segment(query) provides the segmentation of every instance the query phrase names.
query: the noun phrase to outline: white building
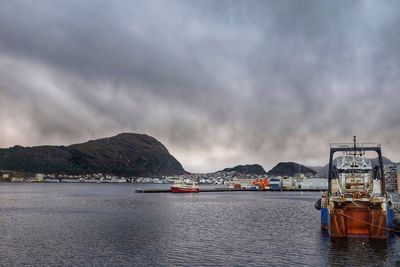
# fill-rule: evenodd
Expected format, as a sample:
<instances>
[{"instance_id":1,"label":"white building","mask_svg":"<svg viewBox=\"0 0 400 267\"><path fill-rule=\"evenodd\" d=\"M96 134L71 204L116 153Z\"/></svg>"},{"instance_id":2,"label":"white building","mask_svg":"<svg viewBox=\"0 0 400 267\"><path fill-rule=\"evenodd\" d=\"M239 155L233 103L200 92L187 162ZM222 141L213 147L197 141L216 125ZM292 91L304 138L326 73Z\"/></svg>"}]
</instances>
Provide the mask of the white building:
<instances>
[{"instance_id":1,"label":"white building","mask_svg":"<svg viewBox=\"0 0 400 267\"><path fill-rule=\"evenodd\" d=\"M308 179L305 179L301 182L300 182L295 185L299 188L298 189L312 190L310 189L317 190L327 190L328 188L328 179L324 178L312 178Z\"/></svg>"},{"instance_id":2,"label":"white building","mask_svg":"<svg viewBox=\"0 0 400 267\"><path fill-rule=\"evenodd\" d=\"M293 178L291 177L286 177L288 178L283 178L282 181L282 188L285 189L291 189L295 186L295 182Z\"/></svg>"},{"instance_id":3,"label":"white building","mask_svg":"<svg viewBox=\"0 0 400 267\"><path fill-rule=\"evenodd\" d=\"M37 174L36 175L36 181L43 182L44 180L44 175L39 173Z\"/></svg>"}]
</instances>

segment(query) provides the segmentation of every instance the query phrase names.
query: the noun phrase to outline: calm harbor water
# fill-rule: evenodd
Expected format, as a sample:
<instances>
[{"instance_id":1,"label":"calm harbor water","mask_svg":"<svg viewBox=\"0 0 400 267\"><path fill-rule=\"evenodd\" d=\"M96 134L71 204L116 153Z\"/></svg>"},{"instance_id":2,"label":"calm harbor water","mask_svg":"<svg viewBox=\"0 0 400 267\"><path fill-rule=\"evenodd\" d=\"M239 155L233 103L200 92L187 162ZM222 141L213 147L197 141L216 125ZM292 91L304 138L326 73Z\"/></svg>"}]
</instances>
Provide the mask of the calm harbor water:
<instances>
[{"instance_id":1,"label":"calm harbor water","mask_svg":"<svg viewBox=\"0 0 400 267\"><path fill-rule=\"evenodd\" d=\"M138 186L131 184L0 184L0 260L2 266L112 266L294 266L400 266L400 236L395 236L386 241L373 241L366 239L332 240L319 230L319 213L313 206L321 193L279 192L241 192L185 194L139 194L134 192Z\"/></svg>"}]
</instances>

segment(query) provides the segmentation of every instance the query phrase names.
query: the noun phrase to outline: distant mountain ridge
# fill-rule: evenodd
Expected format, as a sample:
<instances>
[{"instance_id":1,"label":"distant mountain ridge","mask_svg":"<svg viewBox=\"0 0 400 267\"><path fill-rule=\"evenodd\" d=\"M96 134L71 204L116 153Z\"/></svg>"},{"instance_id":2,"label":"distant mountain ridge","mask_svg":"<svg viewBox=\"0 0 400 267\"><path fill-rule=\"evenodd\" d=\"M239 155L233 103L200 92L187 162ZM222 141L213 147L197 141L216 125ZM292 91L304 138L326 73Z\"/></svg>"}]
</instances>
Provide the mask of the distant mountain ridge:
<instances>
[{"instance_id":1,"label":"distant mountain ridge","mask_svg":"<svg viewBox=\"0 0 400 267\"><path fill-rule=\"evenodd\" d=\"M182 166L168 151L165 146L154 138L144 134L123 133L112 137L93 140L84 143L67 146L46 146L28 147L16 146L5 149L0 149L0 169L33 173L85 174L100 173L129 176L141 176L174 175L186 173Z\"/></svg>"},{"instance_id":2,"label":"distant mountain ridge","mask_svg":"<svg viewBox=\"0 0 400 267\"><path fill-rule=\"evenodd\" d=\"M297 163L291 162L280 162L274 167L269 171L267 173L268 175L275 176L294 176L299 173L299 172L304 174L309 173L315 175L317 172L303 165Z\"/></svg>"},{"instance_id":3,"label":"distant mountain ridge","mask_svg":"<svg viewBox=\"0 0 400 267\"><path fill-rule=\"evenodd\" d=\"M239 165L232 168L226 168L221 171L222 172L230 172L234 171L241 174L252 174L261 175L266 174L266 172L262 166L258 164L250 164L248 165Z\"/></svg>"}]
</instances>

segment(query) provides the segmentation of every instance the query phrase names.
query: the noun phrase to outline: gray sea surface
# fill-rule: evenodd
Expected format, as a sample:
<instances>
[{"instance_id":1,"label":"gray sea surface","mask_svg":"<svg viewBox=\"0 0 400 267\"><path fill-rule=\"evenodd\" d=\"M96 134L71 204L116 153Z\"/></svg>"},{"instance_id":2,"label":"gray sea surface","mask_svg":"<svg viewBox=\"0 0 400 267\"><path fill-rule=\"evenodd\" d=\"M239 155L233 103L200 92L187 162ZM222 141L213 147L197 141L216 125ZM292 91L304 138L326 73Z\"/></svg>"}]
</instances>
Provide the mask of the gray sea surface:
<instances>
[{"instance_id":1,"label":"gray sea surface","mask_svg":"<svg viewBox=\"0 0 400 267\"><path fill-rule=\"evenodd\" d=\"M150 194L134 193L138 187L162 187L166 185L104 184L0 184L0 262L2 266L346 266L400 266L400 236L393 236L384 242L357 238L332 240L320 230L320 213L314 209L314 204L321 194L317 192L231 192L186 194L174 194L170 193Z\"/></svg>"}]
</instances>

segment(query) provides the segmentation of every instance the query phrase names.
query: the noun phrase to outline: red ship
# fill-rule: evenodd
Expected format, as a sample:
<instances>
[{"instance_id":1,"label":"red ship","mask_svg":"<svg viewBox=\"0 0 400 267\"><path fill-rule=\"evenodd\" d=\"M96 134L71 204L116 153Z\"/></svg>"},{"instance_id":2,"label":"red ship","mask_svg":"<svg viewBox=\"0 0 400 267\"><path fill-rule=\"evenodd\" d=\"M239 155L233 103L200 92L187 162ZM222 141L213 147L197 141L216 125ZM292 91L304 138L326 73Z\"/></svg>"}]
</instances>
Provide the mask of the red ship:
<instances>
[{"instance_id":1,"label":"red ship","mask_svg":"<svg viewBox=\"0 0 400 267\"><path fill-rule=\"evenodd\" d=\"M188 186L183 184L175 184L170 187L172 193L199 193L199 187L197 187L193 184L192 186Z\"/></svg>"}]
</instances>

